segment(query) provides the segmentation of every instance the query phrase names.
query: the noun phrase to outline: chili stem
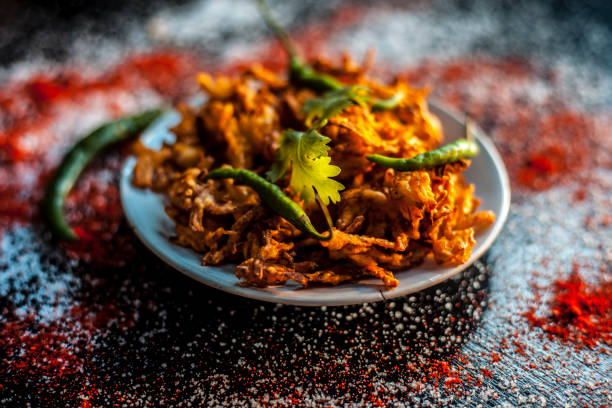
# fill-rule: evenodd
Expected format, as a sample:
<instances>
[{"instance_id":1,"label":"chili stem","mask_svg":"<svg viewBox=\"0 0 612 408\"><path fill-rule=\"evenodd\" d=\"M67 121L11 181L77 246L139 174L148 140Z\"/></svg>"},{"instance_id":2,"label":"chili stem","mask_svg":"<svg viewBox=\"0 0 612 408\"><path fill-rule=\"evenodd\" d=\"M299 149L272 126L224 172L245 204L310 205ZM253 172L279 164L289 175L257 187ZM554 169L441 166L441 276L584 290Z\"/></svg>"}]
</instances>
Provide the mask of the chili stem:
<instances>
[{"instance_id":1,"label":"chili stem","mask_svg":"<svg viewBox=\"0 0 612 408\"><path fill-rule=\"evenodd\" d=\"M325 221L326 221L329 233L329 237L324 240L328 241L326 240L331 240L333 235L333 223L327 207L324 203L315 189L315 198L318 205L324 215Z\"/></svg>"},{"instance_id":2,"label":"chili stem","mask_svg":"<svg viewBox=\"0 0 612 408\"><path fill-rule=\"evenodd\" d=\"M271 11L269 7L264 0L256 0L256 4L261 15L265 22L267 26L274 34L277 39L281 44L284 49L288 54L291 59L295 58L299 59L298 53L296 48L293 42L287 33L278 23L272 15Z\"/></svg>"},{"instance_id":3,"label":"chili stem","mask_svg":"<svg viewBox=\"0 0 612 408\"><path fill-rule=\"evenodd\" d=\"M475 142L473 141L475 140L474 133L474 124L472 120L468 117L466 117L465 124L465 138L469 141Z\"/></svg>"}]
</instances>

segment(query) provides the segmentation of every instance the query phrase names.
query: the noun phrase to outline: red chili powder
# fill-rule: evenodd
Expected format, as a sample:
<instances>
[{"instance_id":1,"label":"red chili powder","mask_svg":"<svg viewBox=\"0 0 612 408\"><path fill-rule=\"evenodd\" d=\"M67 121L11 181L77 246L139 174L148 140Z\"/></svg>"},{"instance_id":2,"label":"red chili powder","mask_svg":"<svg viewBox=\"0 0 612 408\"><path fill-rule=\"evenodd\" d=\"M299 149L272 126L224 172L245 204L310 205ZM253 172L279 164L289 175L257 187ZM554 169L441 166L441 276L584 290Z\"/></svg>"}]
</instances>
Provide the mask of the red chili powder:
<instances>
[{"instance_id":1,"label":"red chili powder","mask_svg":"<svg viewBox=\"0 0 612 408\"><path fill-rule=\"evenodd\" d=\"M471 373L464 368L470 362L467 355L460 354L449 360L441 360L429 358L424 366L420 367L423 374L421 381L428 384L432 385L436 388L440 388L452 390L458 395L462 395L464 391L463 387L473 387L481 385L481 381L473 376Z\"/></svg>"},{"instance_id":2,"label":"red chili powder","mask_svg":"<svg viewBox=\"0 0 612 408\"><path fill-rule=\"evenodd\" d=\"M57 323L48 324L34 323L34 317L30 317L21 320L9 321L3 324L0 329L0 340L3 346L3 351L11 361L9 366L0 366L0 370L5 371L11 378L18 374L24 377L37 374L45 374L57 377L76 374L83 368L83 364L79 356L75 354L72 348L63 346L76 340L69 338L69 331L64 328L56 327Z\"/></svg>"},{"instance_id":3,"label":"red chili powder","mask_svg":"<svg viewBox=\"0 0 612 408\"><path fill-rule=\"evenodd\" d=\"M467 112L482 124L496 130L493 136L504 157L515 182L532 189L548 188L589 163L588 159L593 152L591 137L599 131L589 116L569 109L563 101L550 101L543 106L535 100L517 98L509 91L516 84L524 84L539 78L554 83L554 73L539 71L524 60L514 59L491 60L471 58L449 62L426 63L412 71L414 82L430 82L439 99ZM35 148L58 142L52 132L44 130L59 117L58 106L67 105L72 115L79 115L79 103L93 96L105 98L111 111L118 115L125 114L112 98L118 90L152 89L167 100L176 100L184 96L195 71L192 56L173 52L157 52L129 58L100 76L86 77L74 70L67 69L53 76L39 75L27 81L11 84L0 90L0 161L15 172L21 166L37 174L38 182L25 186L0 177L0 225L18 219L29 221L34 217L49 171L57 163L50 163L43 151ZM610 285L594 288L586 285L576 273L567 282L555 281L555 295L550 314L536 318L534 309L525 314L532 325L540 327L549 335L590 346L600 343L610 344ZM83 238L94 237L66 247L68 252L79 258L101 261L111 259L121 262L126 258L119 251L129 247L117 232L122 216L116 185L87 181L87 172L69 197L66 210L68 218ZM0 342L11 346L5 351L13 357L23 355L23 368L69 373L82 367L83 362L63 344L70 328L39 328L38 334L32 335L24 322L17 321L0 327ZM476 386L480 383L464 369L465 361L460 359L458 364L430 359L425 367L420 367L423 381L438 387L454 389L459 385ZM308 29L298 41L302 44L320 44L318 36L326 30ZM465 90L487 78L492 85L488 94L474 95ZM263 58L278 61L279 47L272 44ZM109 157L101 166L117 171L119 160ZM94 332L104 323L90 323L83 332ZM25 138L33 133L36 143L24 143ZM491 361L499 361L500 355L492 352ZM19 341L26 343L25 350L18 347ZM346 23L355 16L342 16ZM508 348L507 341L502 339L502 348ZM482 374L488 377L491 373L483 368ZM232 69L241 64L233 62Z\"/></svg>"},{"instance_id":4,"label":"red chili powder","mask_svg":"<svg viewBox=\"0 0 612 408\"><path fill-rule=\"evenodd\" d=\"M428 61L404 73L410 84L431 88L433 98L470 115L490 133L506 164L514 187L535 190L544 190L556 185L577 180L580 171L603 166L612 168L612 157L601 146L608 137L610 121L609 113L581 112L571 107L561 91L557 91L557 75L551 70L535 66L528 61L517 58L504 58L496 60L484 58L472 58L445 62ZM550 89L544 98L530 96L530 89L546 87Z\"/></svg>"},{"instance_id":5,"label":"red chili powder","mask_svg":"<svg viewBox=\"0 0 612 408\"><path fill-rule=\"evenodd\" d=\"M574 265L573 271L568 279L554 281L552 286L553 298L547 306L548 313L543 316L537 316L534 306L523 315L533 327L539 327L551 338L558 338L565 342L572 343L579 347L586 347L591 348L600 344L612 345L612 281L603 282L597 285L585 282L579 274L577 265Z\"/></svg>"},{"instance_id":6,"label":"red chili powder","mask_svg":"<svg viewBox=\"0 0 612 408\"><path fill-rule=\"evenodd\" d=\"M45 392L44 387L61 389L67 383L83 380L84 372L92 371L92 360L94 344L92 341L95 336L102 336L112 322L119 321L126 330L133 326L132 317L123 313L112 303L95 307L75 305L61 318L42 322L35 315L19 316L9 314L4 322L0 323L0 342L3 358L0 362L0 374L7 382L0 387L12 384L19 386L32 381L42 381L44 385L39 392ZM84 389L83 394L91 398L98 392L94 388Z\"/></svg>"},{"instance_id":7,"label":"red chili powder","mask_svg":"<svg viewBox=\"0 0 612 408\"><path fill-rule=\"evenodd\" d=\"M27 222L36 217L43 190L58 159L49 154L49 146L62 146L74 138L66 135L65 130L57 131L57 123L77 123L80 115L94 108L111 117L126 114L125 108L117 103L118 95L125 93L136 94L140 91L152 92L164 100L171 102L184 98L196 90L194 75L198 65L197 58L190 54L174 50L133 55L101 74L84 74L76 67L66 67L51 75L44 73L36 74L29 79L5 84L0 89L0 190L0 229L15 222ZM95 101L95 107L91 106L90 101Z\"/></svg>"},{"instance_id":8,"label":"red chili powder","mask_svg":"<svg viewBox=\"0 0 612 408\"><path fill-rule=\"evenodd\" d=\"M335 31L340 31L352 24L360 22L371 10L369 6L363 6L356 4L349 4L340 6L325 18L310 23L301 29L290 34L292 39L307 59L312 59L326 54L326 44L330 34L330 26ZM281 72L285 71L288 60L286 52L278 41L272 39L261 47L259 52L242 57L233 59L226 64L216 68L214 72L225 73L235 73L253 64L260 64L269 69Z\"/></svg>"},{"instance_id":9,"label":"red chili powder","mask_svg":"<svg viewBox=\"0 0 612 408\"><path fill-rule=\"evenodd\" d=\"M149 89L172 99L182 96L186 93L187 87L195 85L194 79L190 74L195 72L195 58L191 55L173 51L158 51L153 53L133 55L101 75L85 75L77 68L71 67L65 68L52 75L42 73L34 75L31 79L3 85L0 89L0 143L1 161L16 162L28 159L37 153L46 153L46 149L36 150L42 146L33 146L29 143L24 143L24 137L35 132L45 133L45 129L58 115L58 108L64 106L76 108L92 97L103 98L109 107L117 110L116 115L124 114L111 96L113 92L129 90Z\"/></svg>"}]
</instances>

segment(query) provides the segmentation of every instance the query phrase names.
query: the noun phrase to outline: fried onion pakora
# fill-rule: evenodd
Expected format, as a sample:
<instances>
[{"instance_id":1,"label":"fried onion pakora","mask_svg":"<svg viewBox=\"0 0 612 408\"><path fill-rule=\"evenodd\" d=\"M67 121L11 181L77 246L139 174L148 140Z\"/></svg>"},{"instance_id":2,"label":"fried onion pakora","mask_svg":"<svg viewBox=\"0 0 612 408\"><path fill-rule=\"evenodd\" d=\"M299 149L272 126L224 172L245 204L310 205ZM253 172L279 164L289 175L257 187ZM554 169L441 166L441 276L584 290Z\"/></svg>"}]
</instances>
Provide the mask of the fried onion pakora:
<instances>
[{"instance_id":1,"label":"fried onion pakora","mask_svg":"<svg viewBox=\"0 0 612 408\"><path fill-rule=\"evenodd\" d=\"M273 164L283 129L307 130L306 115L302 109L306 101L317 96L313 91L290 83L281 75L256 64L235 77L200 74L197 80L209 99L198 109L183 104L178 107L182 120L173 130L177 141L156 151L137 144L134 149L138 159L133 175L134 185L165 194L170 199L166 211L176 225L176 243L202 253L204 265L237 264L236 274L243 284L262 287L294 281L303 286L334 285L370 278L379 279L387 289L399 285L394 272L408 269L431 257L440 265L459 265L469 260L476 232L491 225L495 217L490 211L476 212L479 202L472 186L465 183L462 174L470 162L464 159L433 168L409 172L402 172L378 166L366 159L367 154L380 154L395 157L410 157L435 149L442 141L442 130L438 120L427 110L427 90L412 89L401 77L388 86L367 78L365 70L345 56L339 67L320 59L312 66L342 82L367 87L372 97L383 99L401 93L403 97L394 109L373 111L368 105L353 104L329 119L319 132L329 139L331 163L342 170L335 179L345 186L339 202L330 204L329 211L334 222L332 240L316 241L261 204L261 199L251 188L239 185L231 179L204 180L208 172L224 165L264 174ZM284 192L301 205L315 225L325 225L316 205L304 203L291 189L287 176L277 182Z\"/></svg>"}]
</instances>

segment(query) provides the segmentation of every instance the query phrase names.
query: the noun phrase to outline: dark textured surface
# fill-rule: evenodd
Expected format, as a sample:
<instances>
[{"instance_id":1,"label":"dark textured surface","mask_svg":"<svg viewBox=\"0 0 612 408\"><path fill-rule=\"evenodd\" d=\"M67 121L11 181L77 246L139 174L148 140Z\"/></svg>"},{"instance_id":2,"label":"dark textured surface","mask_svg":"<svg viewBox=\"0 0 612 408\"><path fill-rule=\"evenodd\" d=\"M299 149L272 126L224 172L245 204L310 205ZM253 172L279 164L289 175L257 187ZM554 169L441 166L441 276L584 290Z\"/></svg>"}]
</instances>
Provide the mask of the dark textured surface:
<instances>
[{"instance_id":1,"label":"dark textured surface","mask_svg":"<svg viewBox=\"0 0 612 408\"><path fill-rule=\"evenodd\" d=\"M3 229L0 259L0 308L4 325L0 345L0 401L7 406L114 406L285 405L580 406L612 405L609 345L586 350L543 335L521 316L534 301L535 285L547 288L556 277L568 275L576 262L586 280L610 279L612 233L606 219L612 207L610 111L612 107L610 10L604 2L500 2L474 1L367 4L311 1L276 4L282 19L300 32L332 10L356 10L345 25L323 26L326 51L347 49L360 59L370 47L377 48L377 68L410 72L416 83L430 84L437 98L473 115L499 145L513 177L513 203L507 226L486 256L459 277L423 292L389 302L355 306L311 309L260 303L211 290L166 267L144 249L122 221L109 237L109 259L76 260L52 242L39 220ZM259 50L266 33L250 2L133 2L91 3L54 1L51 5L8 2L1 18L5 19L0 47L4 67L0 76L6 85L30 72L53 70L80 60L99 69L120 61L126 53L163 46L180 46L205 56L209 65L225 63ZM589 127L599 155L588 157L593 163L563 174L543 191L532 191L517 182L516 158L538 142L511 132L544 132L543 117L556 118L560 111L580 115ZM93 179L105 185L116 183L117 154L98 162L79 187L85 191ZM588 180L586 199L571 199ZM127 106L150 105L143 96ZM91 207L72 202L73 209L91 211ZM0 174L0 184L7 183L6 172Z\"/></svg>"}]
</instances>

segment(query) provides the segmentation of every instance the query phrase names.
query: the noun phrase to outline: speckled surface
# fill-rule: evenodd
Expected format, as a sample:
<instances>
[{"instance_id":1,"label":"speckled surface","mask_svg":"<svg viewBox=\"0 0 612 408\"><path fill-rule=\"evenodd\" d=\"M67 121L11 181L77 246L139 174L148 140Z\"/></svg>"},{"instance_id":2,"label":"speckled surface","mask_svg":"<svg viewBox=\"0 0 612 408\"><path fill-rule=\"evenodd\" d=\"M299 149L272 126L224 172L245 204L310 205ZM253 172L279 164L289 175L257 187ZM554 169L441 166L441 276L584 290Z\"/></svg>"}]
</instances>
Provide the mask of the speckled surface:
<instances>
[{"instance_id":1,"label":"speckled surface","mask_svg":"<svg viewBox=\"0 0 612 408\"><path fill-rule=\"evenodd\" d=\"M611 30L604 10L574 3L415 2L408 6L391 2L380 4L308 1L278 4L278 13L302 41L317 39L328 56L345 49L361 59L369 47L377 50L374 72L384 75L403 72L417 85L429 85L435 98L473 116L493 138L504 157L512 179L513 200L507 225L486 256L457 278L414 295L387 302L343 307L303 308L262 303L208 289L160 263L135 238L117 208L118 153L107 155L87 171L68 204L69 219L79 222L81 213L105 225L95 249L55 245L35 212L20 223L2 226L0 253L0 399L2 406L366 406L611 406L612 348L604 343L589 349L545 335L522 316L532 305L545 314L552 281L578 268L583 279L593 283L611 280L612 248L612 121ZM214 0L178 4L160 2L139 19L113 12L100 18L116 29L106 32L78 18L48 38L38 32L15 43L31 43L30 52L5 61L0 73L0 88L4 89L39 72L62 72L68 66L80 63L86 77L110 70L137 51L174 48L198 55L197 66L218 67L252 55L268 58L273 49L251 3ZM103 91L84 102L65 102L55 113L53 127L35 130L22 144L51 166L77 136L111 115L108 99L127 112L169 100L168 93L146 84L132 85L129 91ZM3 157L0 174L3 198L18 179L22 189L14 194L36 203L38 162L12 163ZM524 158L534 152L548 152L552 143L566 151L555 170L533 175ZM10 208L0 204L0 212L5 218ZM10 126L3 116L3 131ZM63 52L49 53L54 46Z\"/></svg>"}]
</instances>

